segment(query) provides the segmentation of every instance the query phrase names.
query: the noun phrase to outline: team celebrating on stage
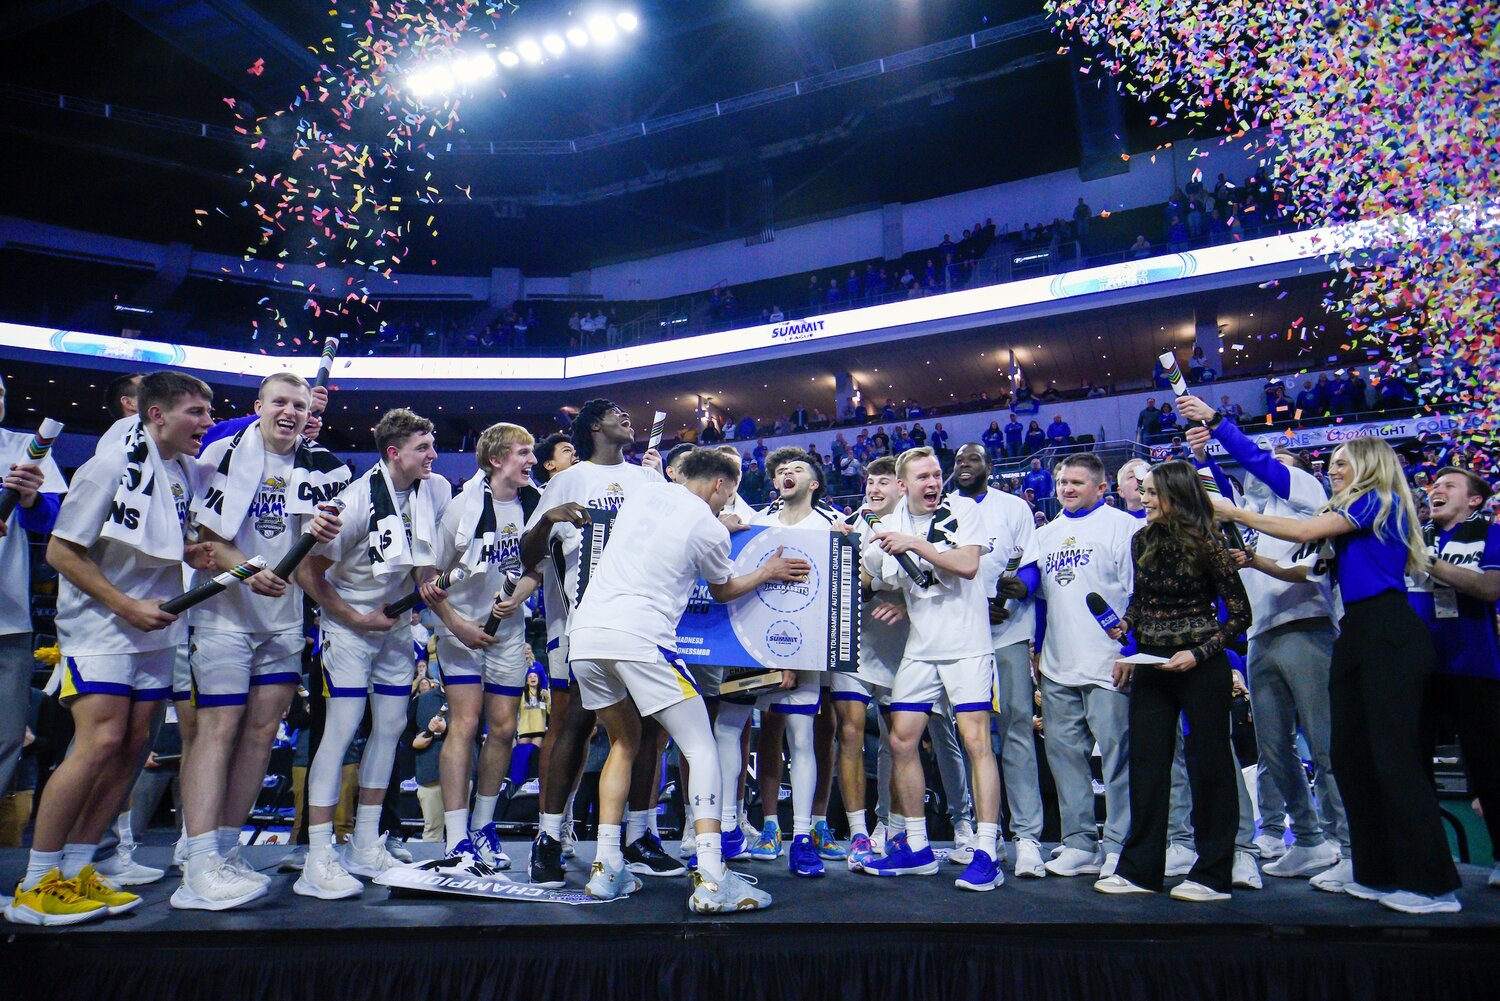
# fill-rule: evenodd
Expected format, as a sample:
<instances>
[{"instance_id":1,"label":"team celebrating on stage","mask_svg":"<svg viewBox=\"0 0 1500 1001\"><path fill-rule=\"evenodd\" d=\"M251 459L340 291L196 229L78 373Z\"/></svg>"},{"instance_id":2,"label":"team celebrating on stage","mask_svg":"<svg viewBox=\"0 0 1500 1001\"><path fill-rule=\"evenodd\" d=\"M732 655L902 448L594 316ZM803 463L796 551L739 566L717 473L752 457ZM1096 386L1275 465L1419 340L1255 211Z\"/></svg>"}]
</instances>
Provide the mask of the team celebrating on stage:
<instances>
[{"instance_id":1,"label":"team celebrating on stage","mask_svg":"<svg viewBox=\"0 0 1500 1001\"><path fill-rule=\"evenodd\" d=\"M320 612L317 668L327 717L306 776L309 846L294 892L327 901L359 896L367 879L402 865L563 888L572 854L572 804L596 723L610 740L599 782L597 850L583 890L604 901L639 892L644 878L687 876L694 913L764 909L772 897L746 874L784 856L791 875L818 879L831 861L873 878L923 877L953 864L958 891L994 891L1006 880L1088 876L1103 895L1163 893L1181 901L1219 901L1279 876L1409 913L1457 912L1459 885L1430 772L1433 711L1455 720L1492 840L1500 844L1500 531L1481 516L1490 486L1463 468L1437 470L1425 527L1392 449L1378 438L1347 441L1329 459L1330 497L1296 452L1263 450L1198 398L1178 397L1195 461L1126 462L1113 485L1098 454L1064 454L1053 467L1060 515L1038 527L1025 500L990 486L990 451L978 443L956 449L951 480L927 446L869 463L863 505L848 517L826 504L824 470L799 448L773 450L764 467L779 499L759 513L738 496L742 456L733 446L682 446L629 459L636 436L629 414L605 399L585 402L567 434L537 440L518 424L496 423L478 436L473 474L457 488L435 472L434 424L405 408L388 411L373 429L378 462L356 474L317 441L327 391L287 372L265 378L252 415L214 424L212 389L193 377L165 370L117 383L121 417L67 484L50 460L30 461L18 434L0 436L5 484L20 500L0 540L7 584L24 581L25 533L51 533L45 559L58 572L56 693L73 715L76 737L39 801L28 864L5 915L12 922L61 926L128 912L142 901L126 888L162 875L116 852L113 832L167 699L195 720L181 768L184 841L174 908L226 911L265 896L269 882L240 852L240 833L261 789L277 728L302 678L305 605ZM856 672L785 671L778 688L720 693L724 669L687 664L677 650L678 623L702 586L720 604L809 579L810 562L781 548L751 569L732 560L731 536L752 526L843 534L857 546L862 608ZM381 834L380 819L417 672L408 617L396 604L417 595L431 611L450 719L439 763L445 846L442 859L410 863ZM494 821L527 677L525 607L540 597L553 713L541 748L538 834L514 876ZM670 740L680 755L685 824L679 859L664 847L657 826L662 751ZM1230 734L1233 697L1248 688L1257 726L1260 828ZM935 849L927 830L923 739L929 739L956 824L953 849ZM336 846L332 829L347 753L364 726L352 837ZM746 727L761 710L756 782L768 800L763 826L750 829L744 808ZM1056 792L1061 843L1043 847L1043 799L1035 724ZM867 804L863 740L872 703L881 736L878 803ZM229 585L177 615L162 603L232 572ZM786 743L793 829L785 839L775 814ZM587 548L590 511L614 512L606 546ZM826 814L836 778L850 836L840 845ZM1311 783L1298 748L1299 734L1316 769Z\"/></svg>"}]
</instances>

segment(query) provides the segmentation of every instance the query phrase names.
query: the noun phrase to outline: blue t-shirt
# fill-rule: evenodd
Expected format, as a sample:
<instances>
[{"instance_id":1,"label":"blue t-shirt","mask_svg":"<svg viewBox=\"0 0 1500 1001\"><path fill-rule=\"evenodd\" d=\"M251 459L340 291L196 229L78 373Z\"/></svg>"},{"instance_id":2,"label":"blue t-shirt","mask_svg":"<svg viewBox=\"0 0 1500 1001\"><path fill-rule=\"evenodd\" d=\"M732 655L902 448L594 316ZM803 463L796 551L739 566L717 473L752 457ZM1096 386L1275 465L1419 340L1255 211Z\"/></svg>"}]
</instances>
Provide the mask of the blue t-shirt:
<instances>
[{"instance_id":1,"label":"blue t-shirt","mask_svg":"<svg viewBox=\"0 0 1500 1001\"><path fill-rule=\"evenodd\" d=\"M1382 532L1377 533L1374 526L1379 509L1379 497L1372 491L1359 496L1345 509L1338 511L1356 527L1356 531L1335 538L1336 578L1345 606L1389 591L1405 592L1406 552L1404 515L1399 508L1395 509Z\"/></svg>"},{"instance_id":2,"label":"blue t-shirt","mask_svg":"<svg viewBox=\"0 0 1500 1001\"><path fill-rule=\"evenodd\" d=\"M1439 617L1434 592L1430 590L1410 590L1408 594L1409 601L1427 626L1437 653L1437 672L1500 680L1500 637L1497 633L1496 618L1500 603L1489 602L1461 593L1455 593L1457 616ZM1481 572L1500 568L1500 526L1488 524L1477 515L1446 532L1439 532L1430 524L1425 533L1429 554L1465 569Z\"/></svg>"}]
</instances>

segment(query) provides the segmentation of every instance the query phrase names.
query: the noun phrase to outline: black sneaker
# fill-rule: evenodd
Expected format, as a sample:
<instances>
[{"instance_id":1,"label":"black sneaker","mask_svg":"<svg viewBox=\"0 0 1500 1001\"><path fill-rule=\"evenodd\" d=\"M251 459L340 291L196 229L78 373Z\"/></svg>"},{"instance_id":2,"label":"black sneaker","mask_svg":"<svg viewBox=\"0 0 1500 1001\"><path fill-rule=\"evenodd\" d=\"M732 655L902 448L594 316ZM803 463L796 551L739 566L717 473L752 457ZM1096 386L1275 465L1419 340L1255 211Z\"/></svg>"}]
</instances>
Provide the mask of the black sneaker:
<instances>
[{"instance_id":1,"label":"black sneaker","mask_svg":"<svg viewBox=\"0 0 1500 1001\"><path fill-rule=\"evenodd\" d=\"M662 877L670 877L684 874L687 870L682 862L666 853L660 843L651 832L648 831L624 849L623 854L628 870L633 873L640 875Z\"/></svg>"},{"instance_id":2,"label":"black sneaker","mask_svg":"<svg viewBox=\"0 0 1500 1001\"><path fill-rule=\"evenodd\" d=\"M533 843L528 866L530 884L548 888L563 888L565 884L565 869L561 854L561 842L551 837L544 832L540 832Z\"/></svg>"}]
</instances>

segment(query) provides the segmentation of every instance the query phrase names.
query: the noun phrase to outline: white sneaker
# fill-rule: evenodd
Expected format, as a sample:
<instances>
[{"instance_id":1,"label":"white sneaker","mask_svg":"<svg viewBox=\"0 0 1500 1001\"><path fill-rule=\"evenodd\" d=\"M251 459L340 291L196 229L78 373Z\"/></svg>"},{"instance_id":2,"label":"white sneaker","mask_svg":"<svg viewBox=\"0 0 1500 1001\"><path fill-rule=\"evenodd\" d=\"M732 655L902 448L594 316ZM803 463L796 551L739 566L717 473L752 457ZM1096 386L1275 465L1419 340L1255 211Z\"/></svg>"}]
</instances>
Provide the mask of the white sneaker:
<instances>
[{"instance_id":1,"label":"white sneaker","mask_svg":"<svg viewBox=\"0 0 1500 1001\"><path fill-rule=\"evenodd\" d=\"M384 846L388 854L402 864L410 864L414 863L414 858L401 839L396 834L387 834Z\"/></svg>"},{"instance_id":2,"label":"white sneaker","mask_svg":"<svg viewBox=\"0 0 1500 1001\"><path fill-rule=\"evenodd\" d=\"M1265 860L1278 859L1287 853L1288 848L1283 838L1272 834L1261 834L1255 839L1254 844L1261 858Z\"/></svg>"},{"instance_id":3,"label":"white sneaker","mask_svg":"<svg viewBox=\"0 0 1500 1001\"><path fill-rule=\"evenodd\" d=\"M1111 875L1097 880L1093 885L1094 889L1099 892L1112 895L1135 894L1148 894L1154 892L1133 883L1118 875Z\"/></svg>"},{"instance_id":4,"label":"white sneaker","mask_svg":"<svg viewBox=\"0 0 1500 1001\"><path fill-rule=\"evenodd\" d=\"M1104 862L1100 869L1100 874L1101 878L1107 878L1115 875L1120 858L1120 852L1106 853Z\"/></svg>"},{"instance_id":5,"label":"white sneaker","mask_svg":"<svg viewBox=\"0 0 1500 1001\"><path fill-rule=\"evenodd\" d=\"M174 845L172 860L172 867L184 872L187 860L187 838L184 833L177 841Z\"/></svg>"},{"instance_id":6,"label":"white sneaker","mask_svg":"<svg viewBox=\"0 0 1500 1001\"><path fill-rule=\"evenodd\" d=\"M888 830L885 823L878 823L870 836L871 848L874 853L877 857L884 855L885 846L888 835ZM749 841L749 835L746 831L746 837L748 843Z\"/></svg>"},{"instance_id":7,"label":"white sneaker","mask_svg":"<svg viewBox=\"0 0 1500 1001\"><path fill-rule=\"evenodd\" d=\"M1232 885L1237 888L1252 889L1263 889L1263 883L1254 853L1245 850L1236 850L1234 857L1233 866Z\"/></svg>"},{"instance_id":8,"label":"white sneaker","mask_svg":"<svg viewBox=\"0 0 1500 1001\"><path fill-rule=\"evenodd\" d=\"M1488 878L1488 886L1496 889L1500 889L1500 863L1497 863L1491 871Z\"/></svg>"},{"instance_id":9,"label":"white sneaker","mask_svg":"<svg viewBox=\"0 0 1500 1001\"><path fill-rule=\"evenodd\" d=\"M1027 839L1020 839L1015 842L1015 860L1013 871L1017 877L1043 878L1048 873L1041 857L1039 842Z\"/></svg>"},{"instance_id":10,"label":"white sneaker","mask_svg":"<svg viewBox=\"0 0 1500 1001\"><path fill-rule=\"evenodd\" d=\"M1308 882L1313 888L1327 892L1339 893L1345 892L1346 884L1354 884L1353 865L1352 860L1343 859L1325 871L1313 876Z\"/></svg>"},{"instance_id":11,"label":"white sneaker","mask_svg":"<svg viewBox=\"0 0 1500 1001\"><path fill-rule=\"evenodd\" d=\"M752 844L759 840L759 828L752 824L749 820L747 812L742 809L739 818L739 828L744 834L746 844Z\"/></svg>"},{"instance_id":12,"label":"white sneaker","mask_svg":"<svg viewBox=\"0 0 1500 1001\"><path fill-rule=\"evenodd\" d=\"M132 886L149 884L161 880L165 875L165 871L136 862L133 858L133 852L139 846L121 841L114 854L102 861L94 864L96 872L105 877L118 886Z\"/></svg>"},{"instance_id":13,"label":"white sneaker","mask_svg":"<svg viewBox=\"0 0 1500 1001\"><path fill-rule=\"evenodd\" d=\"M606 901L629 895L641 889L643 884L640 879L629 870L622 861L618 865L612 866L602 861L597 860L592 863L590 878L585 887L585 893L591 898Z\"/></svg>"},{"instance_id":14,"label":"white sneaker","mask_svg":"<svg viewBox=\"0 0 1500 1001\"><path fill-rule=\"evenodd\" d=\"M368 877L374 877L389 869L403 865L400 861L388 851L384 842L377 842L372 849L365 851L357 849L352 840L341 847L339 862L343 869L350 874Z\"/></svg>"},{"instance_id":15,"label":"white sneaker","mask_svg":"<svg viewBox=\"0 0 1500 1001\"><path fill-rule=\"evenodd\" d=\"M363 891L363 885L346 871L338 862L334 850L308 854L301 875L292 887L296 894L330 900L359 896Z\"/></svg>"},{"instance_id":16,"label":"white sneaker","mask_svg":"<svg viewBox=\"0 0 1500 1001\"><path fill-rule=\"evenodd\" d=\"M693 827L690 823L684 830L679 846L680 859L686 860L696 854L696 838Z\"/></svg>"},{"instance_id":17,"label":"white sneaker","mask_svg":"<svg viewBox=\"0 0 1500 1001\"><path fill-rule=\"evenodd\" d=\"M1100 853L1065 846L1053 859L1045 864L1045 869L1050 873L1057 876L1100 875L1102 863Z\"/></svg>"},{"instance_id":18,"label":"white sneaker","mask_svg":"<svg viewBox=\"0 0 1500 1001\"><path fill-rule=\"evenodd\" d=\"M1396 891L1379 897L1381 905L1389 909L1410 914L1455 913L1461 911L1461 905L1453 892L1434 896L1421 894L1410 891Z\"/></svg>"},{"instance_id":19,"label":"white sneaker","mask_svg":"<svg viewBox=\"0 0 1500 1001\"><path fill-rule=\"evenodd\" d=\"M205 866L201 871L193 871L196 867L190 864L181 885L170 897L171 906L178 909L225 910L240 906L265 895L267 891L266 885L243 876L236 869L222 861L217 864Z\"/></svg>"},{"instance_id":20,"label":"white sneaker","mask_svg":"<svg viewBox=\"0 0 1500 1001\"><path fill-rule=\"evenodd\" d=\"M1058 858L1067 847L1065 843L1059 843L1050 850L1050 858Z\"/></svg>"},{"instance_id":21,"label":"white sneaker","mask_svg":"<svg viewBox=\"0 0 1500 1001\"><path fill-rule=\"evenodd\" d=\"M1167 848L1165 869L1164 876L1169 877L1181 876L1189 874L1197 861L1197 853L1192 849L1184 845L1173 843Z\"/></svg>"},{"instance_id":22,"label":"white sneaker","mask_svg":"<svg viewBox=\"0 0 1500 1001\"><path fill-rule=\"evenodd\" d=\"M278 872L301 872L305 865L309 850L307 845L295 845L281 860L278 865Z\"/></svg>"},{"instance_id":23,"label":"white sneaker","mask_svg":"<svg viewBox=\"0 0 1500 1001\"><path fill-rule=\"evenodd\" d=\"M244 856L240 845L235 845L224 858L225 865L244 878L263 886L267 886L271 881L271 877L255 869Z\"/></svg>"},{"instance_id":24,"label":"white sneaker","mask_svg":"<svg viewBox=\"0 0 1500 1001\"><path fill-rule=\"evenodd\" d=\"M565 859L570 859L576 856L576 834L575 823L571 820L564 823L561 830L561 856Z\"/></svg>"},{"instance_id":25,"label":"white sneaker","mask_svg":"<svg viewBox=\"0 0 1500 1001\"><path fill-rule=\"evenodd\" d=\"M975 833L973 826L968 820L964 819L959 821L954 830L954 844L948 855L948 861L953 863L967 866L973 860Z\"/></svg>"},{"instance_id":26,"label":"white sneaker","mask_svg":"<svg viewBox=\"0 0 1500 1001\"><path fill-rule=\"evenodd\" d=\"M1230 894L1214 890L1194 881L1188 880L1179 884L1171 890L1169 895L1174 899L1191 902L1207 902L1226 901L1232 898Z\"/></svg>"},{"instance_id":27,"label":"white sneaker","mask_svg":"<svg viewBox=\"0 0 1500 1001\"><path fill-rule=\"evenodd\" d=\"M1264 871L1266 875L1283 878L1293 878L1304 877L1340 862L1340 851L1337 845L1325 841L1314 847L1293 846L1280 858L1266 865Z\"/></svg>"}]
</instances>

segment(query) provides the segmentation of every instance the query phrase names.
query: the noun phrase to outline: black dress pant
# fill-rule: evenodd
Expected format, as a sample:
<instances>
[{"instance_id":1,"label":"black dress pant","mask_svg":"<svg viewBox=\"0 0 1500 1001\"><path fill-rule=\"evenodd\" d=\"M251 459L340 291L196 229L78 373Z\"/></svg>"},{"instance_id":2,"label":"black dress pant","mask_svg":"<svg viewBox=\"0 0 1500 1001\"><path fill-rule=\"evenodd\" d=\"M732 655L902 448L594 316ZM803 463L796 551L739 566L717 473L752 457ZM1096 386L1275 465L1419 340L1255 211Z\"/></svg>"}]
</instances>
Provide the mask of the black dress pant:
<instances>
[{"instance_id":1,"label":"black dress pant","mask_svg":"<svg viewBox=\"0 0 1500 1001\"><path fill-rule=\"evenodd\" d=\"M1330 676L1331 753L1349 824L1355 881L1367 887L1438 895L1458 889L1461 884L1449 850L1430 773L1430 757L1422 735L1422 710L1427 682L1433 670L1435 654L1429 634L1402 592L1390 591L1347 605L1333 653Z\"/></svg>"},{"instance_id":2,"label":"black dress pant","mask_svg":"<svg viewBox=\"0 0 1500 1001\"><path fill-rule=\"evenodd\" d=\"M1479 799L1494 855L1500 859L1500 680L1483 677L1434 673L1428 681L1423 746L1429 764L1440 726L1449 732L1456 731L1463 757L1471 795Z\"/></svg>"},{"instance_id":3,"label":"black dress pant","mask_svg":"<svg viewBox=\"0 0 1500 1001\"><path fill-rule=\"evenodd\" d=\"M1188 878L1214 890L1230 892L1239 813L1237 766L1231 746L1231 666L1222 652L1186 672L1168 672L1149 665L1137 665L1132 681L1129 708L1130 746L1130 827L1116 873L1138 886L1157 891L1163 890L1172 769L1180 715L1187 715L1185 750L1190 763L1189 780L1192 796L1192 820L1198 858ZM1174 651L1142 647L1142 652L1169 657Z\"/></svg>"}]
</instances>

